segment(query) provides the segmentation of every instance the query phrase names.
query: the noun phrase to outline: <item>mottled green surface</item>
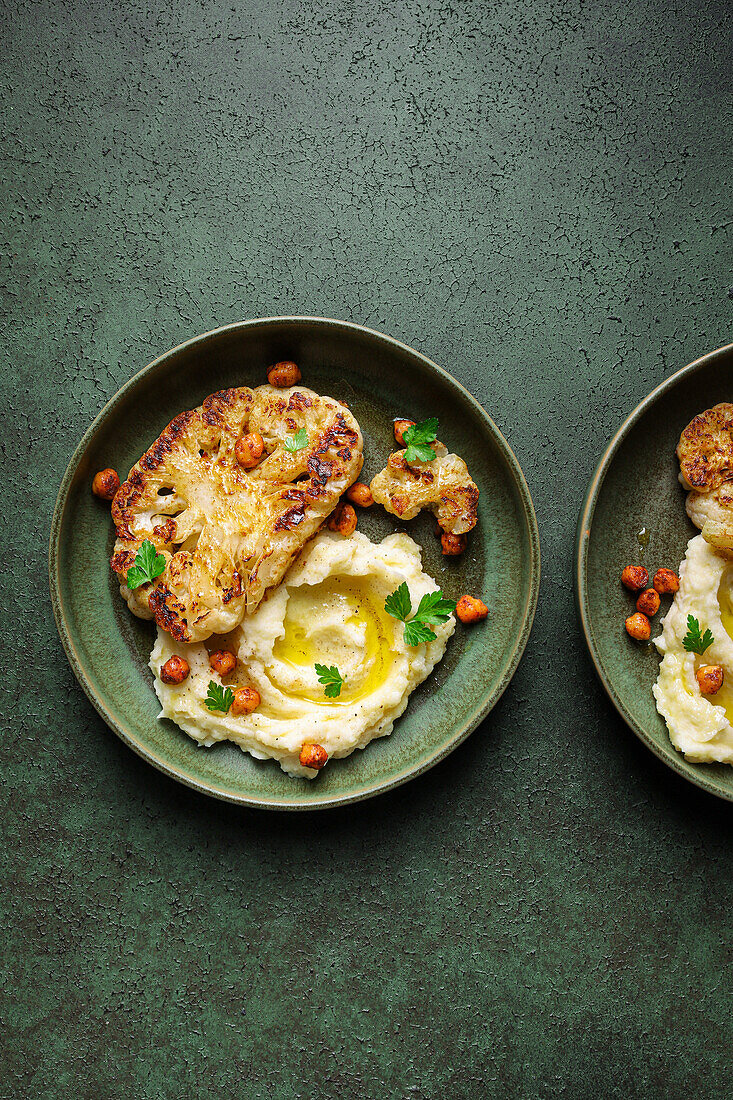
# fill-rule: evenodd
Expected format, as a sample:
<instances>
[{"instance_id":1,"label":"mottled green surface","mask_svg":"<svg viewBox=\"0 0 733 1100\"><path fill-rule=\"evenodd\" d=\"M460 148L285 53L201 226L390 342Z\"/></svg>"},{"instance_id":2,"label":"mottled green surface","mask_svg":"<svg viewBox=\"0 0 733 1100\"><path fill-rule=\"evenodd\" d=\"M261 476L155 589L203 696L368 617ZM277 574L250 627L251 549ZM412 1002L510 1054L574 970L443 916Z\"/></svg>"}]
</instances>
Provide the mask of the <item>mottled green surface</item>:
<instances>
[{"instance_id":1,"label":"mottled green surface","mask_svg":"<svg viewBox=\"0 0 733 1100\"><path fill-rule=\"evenodd\" d=\"M5 38L0 100L6 132L0 201L10 246L5 255L3 486L6 551L0 594L11 619L11 670L3 681L4 916L2 1097L432 1098L502 1096L721 1097L731 1070L731 808L673 775L621 722L596 680L576 626L572 590L574 521L590 471L621 416L670 371L731 338L728 86L730 18L724 3L407 3L321 3L142 5L6 4L0 13ZM546 567L539 611L525 660L489 721L441 766L395 793L348 810L292 818L247 812L197 796L148 767L108 731L81 693L60 650L46 592L45 542L55 490L78 437L108 397L147 360L188 336L239 317L298 312L352 318L406 340L448 368L486 405L518 453L537 505Z\"/></svg>"}]
</instances>

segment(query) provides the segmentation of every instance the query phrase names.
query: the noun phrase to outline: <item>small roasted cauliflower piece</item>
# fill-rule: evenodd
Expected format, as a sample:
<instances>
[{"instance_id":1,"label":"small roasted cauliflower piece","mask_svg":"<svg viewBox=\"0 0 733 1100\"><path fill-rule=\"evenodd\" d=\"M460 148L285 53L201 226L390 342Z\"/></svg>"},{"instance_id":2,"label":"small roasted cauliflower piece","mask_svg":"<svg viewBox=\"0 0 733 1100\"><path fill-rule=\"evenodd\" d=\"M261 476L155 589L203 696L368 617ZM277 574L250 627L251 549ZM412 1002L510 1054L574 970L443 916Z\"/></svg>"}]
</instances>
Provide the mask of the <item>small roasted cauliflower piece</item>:
<instances>
[{"instance_id":1,"label":"small roasted cauliflower piece","mask_svg":"<svg viewBox=\"0 0 733 1100\"><path fill-rule=\"evenodd\" d=\"M733 556L733 463L733 404L723 402L701 413L692 420L682 432L676 452L680 463L680 482L689 490L686 507L690 519L702 532L705 541L727 557Z\"/></svg>"},{"instance_id":2,"label":"small roasted cauliflower piece","mask_svg":"<svg viewBox=\"0 0 733 1100\"><path fill-rule=\"evenodd\" d=\"M253 390L246 387L224 390L207 397L200 407L177 415L134 467L116 495L111 512L118 532L111 564L120 581L122 595L135 615L155 620L178 641L197 642L232 630L259 605L267 590L278 583L306 541L317 532L361 471L363 443L357 420L339 402L302 387L285 389L264 385ZM153 582L129 591L126 585L127 572L145 538L167 559L164 572ZM250 470L237 459L237 443L250 433L257 433L265 444L261 460Z\"/></svg>"},{"instance_id":3,"label":"small roasted cauliflower piece","mask_svg":"<svg viewBox=\"0 0 733 1100\"><path fill-rule=\"evenodd\" d=\"M733 404L723 402L701 413L692 420L682 432L676 451L680 464L680 480L685 488L703 493L708 493L717 489L726 481L733 478Z\"/></svg>"},{"instance_id":4,"label":"small roasted cauliflower piece","mask_svg":"<svg viewBox=\"0 0 733 1100\"><path fill-rule=\"evenodd\" d=\"M686 508L689 518L701 531L705 540L718 551L727 556L733 555L733 481L724 482L717 488L707 493L692 491L687 494Z\"/></svg>"},{"instance_id":5,"label":"small roasted cauliflower piece","mask_svg":"<svg viewBox=\"0 0 733 1100\"><path fill-rule=\"evenodd\" d=\"M434 513L442 530L455 535L465 534L475 526L477 519L478 488L471 478L465 462L458 456L449 452L441 442L430 443L437 457L429 462L406 462L405 451L399 451L390 455L386 468L375 476L370 487L375 501L383 505L386 510L404 520L411 520L425 507Z\"/></svg>"}]
</instances>

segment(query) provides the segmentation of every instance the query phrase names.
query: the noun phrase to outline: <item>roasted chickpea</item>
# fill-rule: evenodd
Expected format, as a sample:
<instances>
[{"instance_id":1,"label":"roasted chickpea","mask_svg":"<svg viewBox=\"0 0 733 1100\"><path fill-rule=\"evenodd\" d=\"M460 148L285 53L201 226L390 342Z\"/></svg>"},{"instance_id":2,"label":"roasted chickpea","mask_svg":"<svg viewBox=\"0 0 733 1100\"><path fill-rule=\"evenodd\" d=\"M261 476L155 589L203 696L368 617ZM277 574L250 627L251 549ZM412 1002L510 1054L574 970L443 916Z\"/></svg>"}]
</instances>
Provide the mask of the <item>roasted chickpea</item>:
<instances>
[{"instance_id":1,"label":"roasted chickpea","mask_svg":"<svg viewBox=\"0 0 733 1100\"><path fill-rule=\"evenodd\" d=\"M404 432L410 427L415 425L415 421L404 419L396 419L394 422L394 432L395 438L398 444L403 447L406 445L403 436Z\"/></svg>"},{"instance_id":2,"label":"roasted chickpea","mask_svg":"<svg viewBox=\"0 0 733 1100\"><path fill-rule=\"evenodd\" d=\"M488 614L488 607L479 599L468 595L464 595L457 601L456 610L456 614L459 620L465 624L470 624L485 619Z\"/></svg>"},{"instance_id":3,"label":"roasted chickpea","mask_svg":"<svg viewBox=\"0 0 733 1100\"><path fill-rule=\"evenodd\" d=\"M329 520L328 525L330 530L337 532L345 536L350 536L355 531L357 524L357 517L354 508L349 504L340 501Z\"/></svg>"},{"instance_id":4,"label":"roasted chickpea","mask_svg":"<svg viewBox=\"0 0 733 1100\"><path fill-rule=\"evenodd\" d=\"M456 535L444 531L441 535L442 554L445 556L455 556L459 555L465 551L467 543L466 534Z\"/></svg>"},{"instance_id":5,"label":"roasted chickpea","mask_svg":"<svg viewBox=\"0 0 733 1100\"><path fill-rule=\"evenodd\" d=\"M628 634L634 639L638 641L645 641L649 640L651 633L651 625L647 616L640 612L636 612L628 617L625 621L625 627Z\"/></svg>"},{"instance_id":6,"label":"roasted chickpea","mask_svg":"<svg viewBox=\"0 0 733 1100\"><path fill-rule=\"evenodd\" d=\"M111 468L106 468L96 473L93 479L92 486L93 493L99 498L108 501L112 500L120 486L120 480L119 476L115 470Z\"/></svg>"},{"instance_id":7,"label":"roasted chickpea","mask_svg":"<svg viewBox=\"0 0 733 1100\"><path fill-rule=\"evenodd\" d=\"M676 593L679 589L680 584L679 577L674 571L665 568L661 568L657 570L653 579L653 587L660 595Z\"/></svg>"},{"instance_id":8,"label":"roasted chickpea","mask_svg":"<svg viewBox=\"0 0 733 1100\"><path fill-rule=\"evenodd\" d=\"M638 611L643 613L650 617L655 615L658 611L660 606L660 598L657 592L652 588L650 588L643 591L639 596L636 602L636 606Z\"/></svg>"},{"instance_id":9,"label":"roasted chickpea","mask_svg":"<svg viewBox=\"0 0 733 1100\"><path fill-rule=\"evenodd\" d=\"M722 667L718 665L704 665L699 667L695 674L701 694L714 694L719 691L722 686L724 678L724 672Z\"/></svg>"},{"instance_id":10,"label":"roasted chickpea","mask_svg":"<svg viewBox=\"0 0 733 1100\"><path fill-rule=\"evenodd\" d=\"M234 698L230 709L230 713L236 716L251 713L260 705L261 697L259 693L256 689L249 687L243 687L234 691Z\"/></svg>"},{"instance_id":11,"label":"roasted chickpea","mask_svg":"<svg viewBox=\"0 0 733 1100\"><path fill-rule=\"evenodd\" d=\"M256 432L248 433L238 439L235 448L235 455L238 463L245 469L252 469L258 464L262 456L264 449L264 441L261 435Z\"/></svg>"},{"instance_id":12,"label":"roasted chickpea","mask_svg":"<svg viewBox=\"0 0 733 1100\"><path fill-rule=\"evenodd\" d=\"M226 676L233 672L236 666L237 662L236 656L231 652L226 650L213 651L209 658L210 667L222 677Z\"/></svg>"},{"instance_id":13,"label":"roasted chickpea","mask_svg":"<svg viewBox=\"0 0 733 1100\"><path fill-rule=\"evenodd\" d=\"M302 766L310 768L319 769L324 767L328 759L328 755L325 749L319 744L310 742L305 742L302 747L299 756L299 760Z\"/></svg>"},{"instance_id":14,"label":"roasted chickpea","mask_svg":"<svg viewBox=\"0 0 733 1100\"><path fill-rule=\"evenodd\" d=\"M632 591L639 591L647 587L649 579L648 572L643 566L625 566L622 572L621 577L622 584L628 589Z\"/></svg>"},{"instance_id":15,"label":"roasted chickpea","mask_svg":"<svg viewBox=\"0 0 733 1100\"><path fill-rule=\"evenodd\" d=\"M346 495L351 502L363 508L369 507L374 503L374 499L371 490L369 486L360 482L356 482L347 490Z\"/></svg>"},{"instance_id":16,"label":"roasted chickpea","mask_svg":"<svg viewBox=\"0 0 733 1100\"><path fill-rule=\"evenodd\" d=\"M301 372L296 363L292 361L279 361L267 369L267 376L269 384L278 388L285 388L293 386L300 382L302 377Z\"/></svg>"},{"instance_id":17,"label":"roasted chickpea","mask_svg":"<svg viewBox=\"0 0 733 1100\"><path fill-rule=\"evenodd\" d=\"M177 655L173 655L165 662L161 668L160 673L162 681L166 684L175 685L182 683L190 675L190 667L187 661L183 658Z\"/></svg>"}]
</instances>

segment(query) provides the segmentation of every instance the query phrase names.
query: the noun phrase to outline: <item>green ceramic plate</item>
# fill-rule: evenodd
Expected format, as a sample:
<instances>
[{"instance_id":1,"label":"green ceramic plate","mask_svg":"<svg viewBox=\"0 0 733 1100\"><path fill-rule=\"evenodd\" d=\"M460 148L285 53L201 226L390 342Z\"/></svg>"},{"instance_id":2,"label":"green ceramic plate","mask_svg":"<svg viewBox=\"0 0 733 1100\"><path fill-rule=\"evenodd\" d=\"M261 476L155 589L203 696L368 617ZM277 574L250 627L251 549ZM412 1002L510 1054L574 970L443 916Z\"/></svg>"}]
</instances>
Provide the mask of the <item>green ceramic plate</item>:
<instances>
[{"instance_id":1,"label":"green ceramic plate","mask_svg":"<svg viewBox=\"0 0 733 1100\"><path fill-rule=\"evenodd\" d=\"M630 415L608 445L591 480L580 514L577 543L576 590L580 617L591 656L603 684L622 717L647 746L668 765L695 784L723 798L733 800L733 769L729 765L691 764L671 746L664 720L658 715L651 689L658 673L659 659L655 647L640 647L625 635L624 620L635 608L629 593L618 583L622 568L629 563L645 564L651 574L661 566L677 570L689 540L697 532L685 514L685 494L678 481L679 466L674 453L682 429L698 413L716 403L733 399L733 344L698 359L663 382ZM644 550L637 535L645 527L651 539ZM663 614L670 600L663 600Z\"/></svg>"},{"instance_id":2,"label":"green ceramic plate","mask_svg":"<svg viewBox=\"0 0 733 1100\"><path fill-rule=\"evenodd\" d=\"M529 492L515 457L495 425L469 393L433 362L401 343L355 324L296 316L237 323L193 339L166 353L137 374L106 406L80 442L62 482L53 519L50 547L51 591L58 628L71 665L83 689L109 726L134 750L165 773L201 791L241 804L284 809L318 808L358 800L399 785L437 763L466 738L491 709L511 679L527 640L537 599L540 569L537 525ZM401 414L417 420L438 413L441 439L464 456L480 489L479 523L461 559L443 559L431 516L420 516L406 527L424 549L424 565L451 597L467 592L488 596L491 612L489 622L457 631L440 666L415 693L392 734L332 765L313 781L288 778L274 762L257 762L230 743L203 750L169 721L162 721L147 664L154 637L153 626L133 617L124 605L107 564L114 541L109 509L92 496L89 485L96 469L110 466L125 474L176 413L199 405L206 395L223 387L262 384L267 364L287 357L300 363L305 385L348 402L366 437L364 478L367 482L383 465L392 447L392 418ZM360 515L359 526L370 538L379 539L401 527L376 506Z\"/></svg>"}]
</instances>

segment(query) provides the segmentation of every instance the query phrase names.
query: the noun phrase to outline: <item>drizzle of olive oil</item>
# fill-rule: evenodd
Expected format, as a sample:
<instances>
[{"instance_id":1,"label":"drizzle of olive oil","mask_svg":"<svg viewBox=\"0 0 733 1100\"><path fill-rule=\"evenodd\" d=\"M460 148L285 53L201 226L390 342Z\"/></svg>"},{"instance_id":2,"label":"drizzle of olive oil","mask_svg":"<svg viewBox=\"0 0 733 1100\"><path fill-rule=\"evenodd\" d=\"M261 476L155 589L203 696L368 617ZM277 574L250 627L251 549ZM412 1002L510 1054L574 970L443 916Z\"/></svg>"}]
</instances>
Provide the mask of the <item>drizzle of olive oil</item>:
<instances>
[{"instance_id":1,"label":"drizzle of olive oil","mask_svg":"<svg viewBox=\"0 0 733 1100\"><path fill-rule=\"evenodd\" d=\"M348 582L336 579L308 588L301 602L298 592L291 595L284 622L285 634L274 643L273 659L296 668L312 668L318 662L328 665L339 663L333 655L321 650L315 643L310 632L308 620L314 607L337 607L346 625L363 625L365 630L364 649L360 664L368 669L368 674L352 687L347 676L338 698L328 698L320 685L317 690L302 689L297 695L324 706L350 706L375 691L388 675L393 637L393 626L380 601L376 599L365 581L354 578Z\"/></svg>"},{"instance_id":2,"label":"drizzle of olive oil","mask_svg":"<svg viewBox=\"0 0 733 1100\"><path fill-rule=\"evenodd\" d=\"M644 558L644 552L649 544L650 538L650 533L644 526L637 534L637 538L640 548L640 558Z\"/></svg>"}]
</instances>

